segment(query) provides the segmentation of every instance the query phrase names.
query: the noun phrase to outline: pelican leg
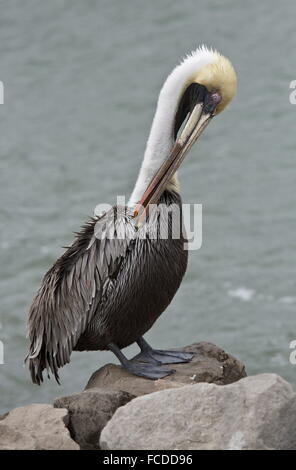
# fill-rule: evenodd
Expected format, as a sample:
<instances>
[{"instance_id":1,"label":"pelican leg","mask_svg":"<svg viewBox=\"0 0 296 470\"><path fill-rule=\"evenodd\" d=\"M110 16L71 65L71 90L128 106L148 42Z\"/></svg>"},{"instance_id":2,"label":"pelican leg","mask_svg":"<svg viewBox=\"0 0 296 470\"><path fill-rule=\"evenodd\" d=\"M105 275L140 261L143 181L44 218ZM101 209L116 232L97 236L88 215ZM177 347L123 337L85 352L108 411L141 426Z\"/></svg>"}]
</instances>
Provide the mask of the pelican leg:
<instances>
[{"instance_id":1,"label":"pelican leg","mask_svg":"<svg viewBox=\"0 0 296 470\"><path fill-rule=\"evenodd\" d=\"M178 351L170 350L160 350L154 349L147 343L143 337L142 337L137 340L137 343L141 349L141 353L140 353L131 360L138 362L143 362L157 364L166 364L183 363L190 362L194 355L193 353L187 352Z\"/></svg>"},{"instance_id":2,"label":"pelican leg","mask_svg":"<svg viewBox=\"0 0 296 470\"><path fill-rule=\"evenodd\" d=\"M119 360L121 364L126 370L132 374L154 380L162 378L175 372L174 370L165 368L158 365L154 365L150 363L134 362L127 359L115 343L110 343L108 346L109 350L115 354Z\"/></svg>"}]
</instances>

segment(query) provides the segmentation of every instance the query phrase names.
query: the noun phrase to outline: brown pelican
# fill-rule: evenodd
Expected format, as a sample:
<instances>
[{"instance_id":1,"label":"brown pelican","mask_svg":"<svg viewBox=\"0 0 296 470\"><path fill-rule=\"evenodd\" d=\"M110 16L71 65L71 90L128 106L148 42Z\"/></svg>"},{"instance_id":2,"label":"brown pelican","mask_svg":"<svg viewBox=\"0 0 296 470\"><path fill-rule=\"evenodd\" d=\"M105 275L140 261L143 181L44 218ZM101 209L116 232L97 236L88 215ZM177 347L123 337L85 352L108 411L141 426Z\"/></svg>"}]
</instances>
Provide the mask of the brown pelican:
<instances>
[{"instance_id":1,"label":"brown pelican","mask_svg":"<svg viewBox=\"0 0 296 470\"><path fill-rule=\"evenodd\" d=\"M170 303L179 287L187 267L187 251L184 247L185 236L182 230L179 237L173 236L174 225L182 220L182 211L178 180L176 172L188 151L213 117L222 111L232 99L236 91L236 75L230 61L216 51L202 46L187 56L170 74L162 87L139 175L127 207L117 206L107 212L94 217L84 225L73 243L45 275L30 309L28 320L28 331L30 346L27 358L33 382L39 384L43 381L43 370L53 373L59 382L58 369L68 363L72 350L110 350L115 354L123 366L133 374L153 379L162 378L174 371L162 365L190 361L192 354L178 351L155 350L142 338ZM133 360L128 360L120 350L136 341L141 351ZM169 228L167 237L160 236L165 226ZM153 206L156 210L150 211Z\"/></svg>"}]
</instances>

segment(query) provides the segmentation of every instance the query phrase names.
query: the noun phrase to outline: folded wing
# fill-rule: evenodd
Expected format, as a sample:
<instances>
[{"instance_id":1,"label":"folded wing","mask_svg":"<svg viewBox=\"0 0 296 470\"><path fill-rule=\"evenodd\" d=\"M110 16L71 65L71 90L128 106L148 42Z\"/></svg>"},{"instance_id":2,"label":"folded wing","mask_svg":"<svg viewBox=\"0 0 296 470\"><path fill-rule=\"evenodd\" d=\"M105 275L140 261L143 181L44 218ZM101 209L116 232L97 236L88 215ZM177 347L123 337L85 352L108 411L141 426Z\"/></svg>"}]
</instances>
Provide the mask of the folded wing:
<instances>
[{"instance_id":1,"label":"folded wing","mask_svg":"<svg viewBox=\"0 0 296 470\"><path fill-rule=\"evenodd\" d=\"M111 277L115 277L132 244L135 234L134 226L125 207L112 209L98 218L93 218L90 222L83 226L73 243L45 275L30 309L28 320L28 334L30 342L30 347L27 359L33 382L39 384L43 381L43 370L51 371L59 383L58 369L70 361L70 355L78 340L92 318L99 304L104 284Z\"/></svg>"}]
</instances>

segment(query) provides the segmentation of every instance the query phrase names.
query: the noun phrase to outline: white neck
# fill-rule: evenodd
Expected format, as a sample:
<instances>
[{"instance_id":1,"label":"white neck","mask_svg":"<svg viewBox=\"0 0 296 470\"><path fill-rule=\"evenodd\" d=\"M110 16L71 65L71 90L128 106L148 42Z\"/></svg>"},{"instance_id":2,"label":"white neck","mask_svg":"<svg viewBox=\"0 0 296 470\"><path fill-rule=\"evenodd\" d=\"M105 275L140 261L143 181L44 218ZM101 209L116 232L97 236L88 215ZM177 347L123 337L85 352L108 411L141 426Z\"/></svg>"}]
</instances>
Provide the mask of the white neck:
<instances>
[{"instance_id":1,"label":"white neck","mask_svg":"<svg viewBox=\"0 0 296 470\"><path fill-rule=\"evenodd\" d=\"M203 47L193 52L185 58L183 62L174 69L165 82L161 90L159 97L156 111L147 143L143 161L137 181L129 201L128 205L133 206L139 202L151 180L154 175L168 156L174 144L174 125L175 117L180 99L187 86L194 77L199 69L213 60L213 51Z\"/></svg>"}]
</instances>

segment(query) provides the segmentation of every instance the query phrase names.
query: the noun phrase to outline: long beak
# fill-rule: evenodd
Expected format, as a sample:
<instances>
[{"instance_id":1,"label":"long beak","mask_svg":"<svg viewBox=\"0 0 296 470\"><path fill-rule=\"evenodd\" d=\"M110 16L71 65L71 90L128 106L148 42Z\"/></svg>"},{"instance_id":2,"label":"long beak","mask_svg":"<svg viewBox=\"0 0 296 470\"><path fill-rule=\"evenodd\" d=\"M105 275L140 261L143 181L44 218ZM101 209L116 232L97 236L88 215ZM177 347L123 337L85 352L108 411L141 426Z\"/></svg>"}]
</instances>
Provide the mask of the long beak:
<instances>
[{"instance_id":1,"label":"long beak","mask_svg":"<svg viewBox=\"0 0 296 470\"><path fill-rule=\"evenodd\" d=\"M213 109L210 109L201 102L195 105L181 134L177 140L169 156L155 174L140 201L135 208L133 216L138 218L137 225L140 225L145 219L148 208L149 205L157 203L168 183L183 161L185 156L211 120L213 116Z\"/></svg>"}]
</instances>

